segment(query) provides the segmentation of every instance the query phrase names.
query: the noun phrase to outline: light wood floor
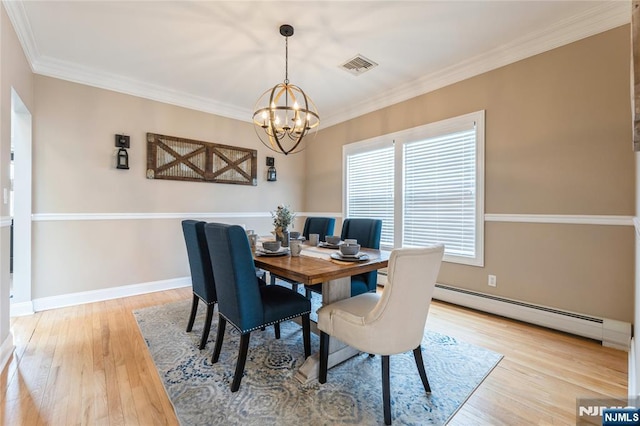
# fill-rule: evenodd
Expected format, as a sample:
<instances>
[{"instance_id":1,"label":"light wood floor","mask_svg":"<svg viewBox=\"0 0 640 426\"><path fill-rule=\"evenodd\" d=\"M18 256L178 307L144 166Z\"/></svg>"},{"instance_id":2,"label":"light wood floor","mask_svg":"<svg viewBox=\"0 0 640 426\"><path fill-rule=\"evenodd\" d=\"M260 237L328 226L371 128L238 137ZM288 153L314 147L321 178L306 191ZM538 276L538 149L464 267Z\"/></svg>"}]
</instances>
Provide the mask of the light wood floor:
<instances>
[{"instance_id":1,"label":"light wood floor","mask_svg":"<svg viewBox=\"0 0 640 426\"><path fill-rule=\"evenodd\" d=\"M131 312L135 309L190 298L190 289L185 288L103 302L41 312L31 316L14 318L11 323L16 349L12 360L0 377L1 394L0 411L0 425L150 425L177 424L176 418ZM454 425L542 425L575 424L576 397L627 396L627 352L605 348L596 342L434 301L427 322L428 328L504 354L504 358L450 422Z\"/></svg>"}]
</instances>

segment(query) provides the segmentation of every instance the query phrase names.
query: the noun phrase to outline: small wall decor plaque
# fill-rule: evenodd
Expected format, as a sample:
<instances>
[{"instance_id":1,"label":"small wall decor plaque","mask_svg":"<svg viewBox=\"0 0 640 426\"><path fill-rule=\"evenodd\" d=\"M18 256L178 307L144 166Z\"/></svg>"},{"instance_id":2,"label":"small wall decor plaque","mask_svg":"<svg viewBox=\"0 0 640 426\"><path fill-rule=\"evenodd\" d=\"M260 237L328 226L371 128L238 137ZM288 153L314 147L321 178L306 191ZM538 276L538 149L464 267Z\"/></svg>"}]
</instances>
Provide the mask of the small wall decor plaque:
<instances>
[{"instance_id":1,"label":"small wall decor plaque","mask_svg":"<svg viewBox=\"0 0 640 426\"><path fill-rule=\"evenodd\" d=\"M151 133L147 133L147 179L163 179L249 185L257 185L257 150L181 138Z\"/></svg>"}]
</instances>

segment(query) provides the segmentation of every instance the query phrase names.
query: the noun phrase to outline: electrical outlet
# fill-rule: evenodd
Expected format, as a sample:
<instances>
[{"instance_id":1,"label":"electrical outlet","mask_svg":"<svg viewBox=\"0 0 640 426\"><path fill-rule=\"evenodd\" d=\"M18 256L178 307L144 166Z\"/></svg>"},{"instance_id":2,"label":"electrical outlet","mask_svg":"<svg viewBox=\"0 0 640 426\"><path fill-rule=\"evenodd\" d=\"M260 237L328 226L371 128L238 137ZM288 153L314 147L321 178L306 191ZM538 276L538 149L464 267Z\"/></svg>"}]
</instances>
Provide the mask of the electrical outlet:
<instances>
[{"instance_id":1,"label":"electrical outlet","mask_svg":"<svg viewBox=\"0 0 640 426\"><path fill-rule=\"evenodd\" d=\"M488 275L488 285L492 287L497 287L497 277L494 275Z\"/></svg>"}]
</instances>

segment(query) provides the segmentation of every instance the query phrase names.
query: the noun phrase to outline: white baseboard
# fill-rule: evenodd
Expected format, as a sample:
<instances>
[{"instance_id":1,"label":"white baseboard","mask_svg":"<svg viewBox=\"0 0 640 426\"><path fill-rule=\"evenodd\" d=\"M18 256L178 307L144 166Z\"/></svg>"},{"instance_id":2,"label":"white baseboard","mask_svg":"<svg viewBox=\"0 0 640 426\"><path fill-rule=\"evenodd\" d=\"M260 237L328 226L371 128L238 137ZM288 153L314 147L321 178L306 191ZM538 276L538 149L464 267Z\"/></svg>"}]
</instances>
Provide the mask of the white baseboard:
<instances>
[{"instance_id":1,"label":"white baseboard","mask_svg":"<svg viewBox=\"0 0 640 426\"><path fill-rule=\"evenodd\" d=\"M28 301L26 302L19 302L10 304L10 316L13 317L30 315L34 313L34 309L32 301Z\"/></svg>"},{"instance_id":2,"label":"white baseboard","mask_svg":"<svg viewBox=\"0 0 640 426\"><path fill-rule=\"evenodd\" d=\"M14 349L13 336L11 332L9 332L8 336L0 346L0 373L2 373L7 365L13 353Z\"/></svg>"},{"instance_id":3,"label":"white baseboard","mask_svg":"<svg viewBox=\"0 0 640 426\"><path fill-rule=\"evenodd\" d=\"M192 285L190 277L177 278L140 284L136 284L111 288L89 291L35 299L33 301L33 309L35 312L52 309L102 301L154 292L184 287Z\"/></svg>"}]
</instances>

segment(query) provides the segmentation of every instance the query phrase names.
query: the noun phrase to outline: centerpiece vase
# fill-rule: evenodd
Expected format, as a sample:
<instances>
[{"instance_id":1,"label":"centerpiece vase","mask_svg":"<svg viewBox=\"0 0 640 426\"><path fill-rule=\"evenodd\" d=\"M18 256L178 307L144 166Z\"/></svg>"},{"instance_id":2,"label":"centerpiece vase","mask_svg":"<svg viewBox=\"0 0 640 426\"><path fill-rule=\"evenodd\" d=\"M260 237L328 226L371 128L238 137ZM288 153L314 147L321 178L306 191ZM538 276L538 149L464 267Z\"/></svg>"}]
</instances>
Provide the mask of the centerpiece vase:
<instances>
[{"instance_id":1,"label":"centerpiece vase","mask_svg":"<svg viewBox=\"0 0 640 426\"><path fill-rule=\"evenodd\" d=\"M282 241L281 242L282 247L289 247L290 235L288 230L284 230L280 232L281 233L276 232L276 240Z\"/></svg>"}]
</instances>

